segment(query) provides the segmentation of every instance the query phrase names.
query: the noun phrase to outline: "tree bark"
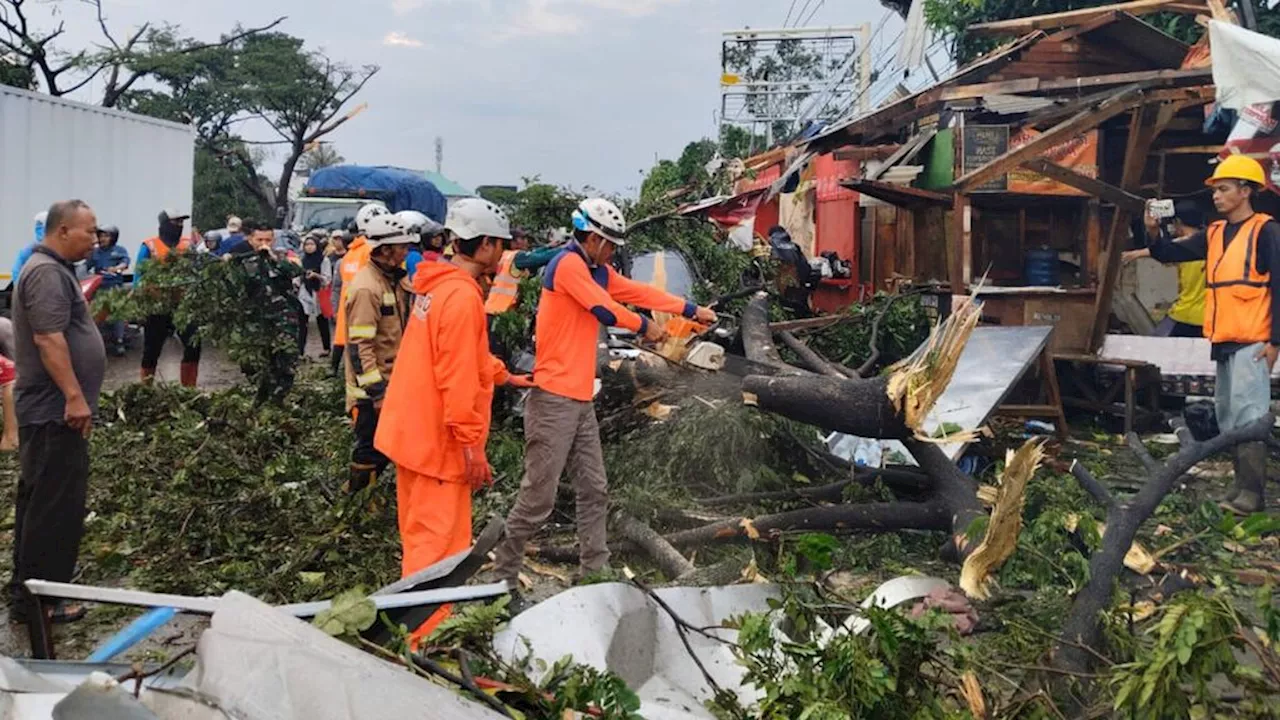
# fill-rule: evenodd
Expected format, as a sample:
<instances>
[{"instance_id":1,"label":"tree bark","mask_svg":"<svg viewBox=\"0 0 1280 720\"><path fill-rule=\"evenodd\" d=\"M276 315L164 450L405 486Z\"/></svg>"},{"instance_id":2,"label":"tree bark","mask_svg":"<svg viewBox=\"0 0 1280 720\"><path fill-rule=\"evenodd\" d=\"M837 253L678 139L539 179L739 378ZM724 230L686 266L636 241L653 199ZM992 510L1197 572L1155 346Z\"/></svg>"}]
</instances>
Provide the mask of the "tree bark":
<instances>
[{"instance_id":1,"label":"tree bark","mask_svg":"<svg viewBox=\"0 0 1280 720\"><path fill-rule=\"evenodd\" d=\"M913 494L920 494L930 492L935 484L929 476L915 470L900 467L876 469L859 470L855 477L818 487L798 487L784 490L743 493L699 499L700 504L711 507L729 505L747 505L764 502L777 502L795 500L814 502L840 502L846 487L855 483L869 483L879 478L893 489Z\"/></svg>"},{"instance_id":2,"label":"tree bark","mask_svg":"<svg viewBox=\"0 0 1280 720\"><path fill-rule=\"evenodd\" d=\"M1202 443L1194 441L1184 425L1176 429L1183 448L1155 471L1128 504L1112 504L1107 516L1107 528L1102 538L1102 547L1090 560L1089 580L1076 597L1062 631L1063 641L1053 650L1053 663L1056 668L1075 673L1088 672L1096 657L1085 648L1098 648L1103 641L1098 615L1110 605L1114 581L1121 572L1125 555L1129 550L1142 523L1149 518L1180 477L1205 458L1244 442L1265 441L1270 437L1275 417L1269 414L1247 426L1236 428Z\"/></svg>"},{"instance_id":3,"label":"tree bark","mask_svg":"<svg viewBox=\"0 0 1280 720\"><path fill-rule=\"evenodd\" d=\"M791 374L804 374L800 370L789 365L783 361L774 344L772 333L769 328L769 296L762 292L751 299L744 309L741 321L741 332L745 355L749 361L783 368Z\"/></svg>"},{"instance_id":4,"label":"tree bark","mask_svg":"<svg viewBox=\"0 0 1280 720\"><path fill-rule=\"evenodd\" d=\"M977 496L977 483L957 467L936 444L907 438L903 443L920 466L934 481L933 497L949 511L952 537L946 556L954 549L955 557L947 559L962 560L977 545L980 538L973 538L972 542L967 541L966 534L975 519L988 516Z\"/></svg>"},{"instance_id":5,"label":"tree bark","mask_svg":"<svg viewBox=\"0 0 1280 720\"><path fill-rule=\"evenodd\" d=\"M806 367L810 370L829 377L844 379L849 377L790 332L784 331L777 334L785 345L799 356Z\"/></svg>"},{"instance_id":6,"label":"tree bark","mask_svg":"<svg viewBox=\"0 0 1280 720\"><path fill-rule=\"evenodd\" d=\"M754 395L759 408L802 422L827 429L867 438L898 439L910 437L911 433L898 410L894 408L887 394L888 379L881 377L859 380L812 376L788 377L749 376L743 380L743 390Z\"/></svg>"},{"instance_id":7,"label":"tree bark","mask_svg":"<svg viewBox=\"0 0 1280 720\"><path fill-rule=\"evenodd\" d=\"M692 573L696 569L694 565L661 536L646 524L629 515L619 513L615 518L615 527L620 536L630 541L645 551L653 559L668 578L673 579Z\"/></svg>"},{"instance_id":8,"label":"tree bark","mask_svg":"<svg viewBox=\"0 0 1280 720\"><path fill-rule=\"evenodd\" d=\"M950 512L939 503L892 502L888 503L842 504L796 510L757 517L744 523L743 519L734 519L668 535L664 538L675 548L688 548L719 542L749 539L754 531L761 540L779 532L823 532L838 533L858 531L884 532L910 529L931 530L946 530L950 528Z\"/></svg>"}]
</instances>

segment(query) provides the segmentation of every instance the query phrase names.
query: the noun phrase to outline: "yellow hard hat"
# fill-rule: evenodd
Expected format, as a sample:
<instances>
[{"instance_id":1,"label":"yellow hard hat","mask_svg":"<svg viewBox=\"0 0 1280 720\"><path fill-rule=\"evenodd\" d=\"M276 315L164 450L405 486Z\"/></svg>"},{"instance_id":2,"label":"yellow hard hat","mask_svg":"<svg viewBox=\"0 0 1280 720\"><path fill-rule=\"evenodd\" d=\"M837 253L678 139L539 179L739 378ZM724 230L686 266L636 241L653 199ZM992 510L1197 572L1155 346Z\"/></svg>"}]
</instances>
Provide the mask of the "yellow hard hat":
<instances>
[{"instance_id":1,"label":"yellow hard hat","mask_svg":"<svg viewBox=\"0 0 1280 720\"><path fill-rule=\"evenodd\" d=\"M1212 185L1222 179L1231 179L1248 181L1264 187L1267 183L1262 165L1258 161L1243 155L1231 155L1218 164L1212 176L1206 181L1206 185Z\"/></svg>"}]
</instances>

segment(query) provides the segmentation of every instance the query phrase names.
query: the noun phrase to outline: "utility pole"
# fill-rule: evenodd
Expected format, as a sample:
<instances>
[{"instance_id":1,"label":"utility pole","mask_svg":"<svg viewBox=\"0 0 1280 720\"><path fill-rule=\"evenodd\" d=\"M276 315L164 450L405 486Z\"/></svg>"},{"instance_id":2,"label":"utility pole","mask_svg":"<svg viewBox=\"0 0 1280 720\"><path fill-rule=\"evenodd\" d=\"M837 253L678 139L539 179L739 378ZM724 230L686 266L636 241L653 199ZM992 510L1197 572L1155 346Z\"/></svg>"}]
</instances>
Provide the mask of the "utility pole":
<instances>
[{"instance_id":1,"label":"utility pole","mask_svg":"<svg viewBox=\"0 0 1280 720\"><path fill-rule=\"evenodd\" d=\"M437 174L442 174L443 156L444 142L442 137L438 136L435 139L435 168Z\"/></svg>"}]
</instances>

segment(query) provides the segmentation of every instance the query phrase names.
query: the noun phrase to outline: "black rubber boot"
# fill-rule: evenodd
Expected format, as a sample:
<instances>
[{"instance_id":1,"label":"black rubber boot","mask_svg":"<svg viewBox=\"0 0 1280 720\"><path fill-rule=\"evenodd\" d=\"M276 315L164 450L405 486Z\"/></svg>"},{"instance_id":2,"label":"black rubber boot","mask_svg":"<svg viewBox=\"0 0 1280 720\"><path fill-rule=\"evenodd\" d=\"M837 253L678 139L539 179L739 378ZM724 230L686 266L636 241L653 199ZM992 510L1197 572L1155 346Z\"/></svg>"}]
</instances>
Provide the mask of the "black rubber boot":
<instances>
[{"instance_id":1,"label":"black rubber boot","mask_svg":"<svg viewBox=\"0 0 1280 720\"><path fill-rule=\"evenodd\" d=\"M1268 450L1265 442L1241 443L1236 449L1236 461L1235 493L1233 498L1222 504L1223 508L1239 515L1248 515L1262 510L1265 506L1265 488L1267 473Z\"/></svg>"},{"instance_id":2,"label":"black rubber boot","mask_svg":"<svg viewBox=\"0 0 1280 720\"><path fill-rule=\"evenodd\" d=\"M350 467L350 472L348 481L345 490L348 495L353 495L365 489L371 485L376 481L378 473L376 468L370 465L353 463Z\"/></svg>"}]
</instances>

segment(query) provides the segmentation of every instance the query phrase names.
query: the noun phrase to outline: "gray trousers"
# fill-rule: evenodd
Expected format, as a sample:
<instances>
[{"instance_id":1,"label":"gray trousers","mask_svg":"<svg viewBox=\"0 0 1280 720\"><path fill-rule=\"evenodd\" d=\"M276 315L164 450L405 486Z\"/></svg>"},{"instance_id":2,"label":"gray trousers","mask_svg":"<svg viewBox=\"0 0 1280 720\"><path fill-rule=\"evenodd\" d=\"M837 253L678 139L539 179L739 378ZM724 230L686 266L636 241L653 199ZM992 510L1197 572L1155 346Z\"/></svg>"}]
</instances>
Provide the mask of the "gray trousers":
<instances>
[{"instance_id":1,"label":"gray trousers","mask_svg":"<svg viewBox=\"0 0 1280 720\"><path fill-rule=\"evenodd\" d=\"M1262 417L1270 411L1270 373L1265 361L1256 357L1265 346L1263 342L1240 348L1226 358L1217 361L1215 396L1215 410L1220 431L1224 433L1236 428L1245 426Z\"/></svg>"},{"instance_id":2,"label":"gray trousers","mask_svg":"<svg viewBox=\"0 0 1280 720\"><path fill-rule=\"evenodd\" d=\"M496 552L495 568L500 579L515 581L522 567L526 543L540 529L552 512L561 475L567 467L576 495L576 521L580 550L580 562L583 572L593 572L605 566L609 558L606 539L608 505L607 482L597 420L593 403L573 400L534 388L527 399L524 411L524 426L526 443L525 470L516 502L507 519L505 537Z\"/></svg>"}]
</instances>

